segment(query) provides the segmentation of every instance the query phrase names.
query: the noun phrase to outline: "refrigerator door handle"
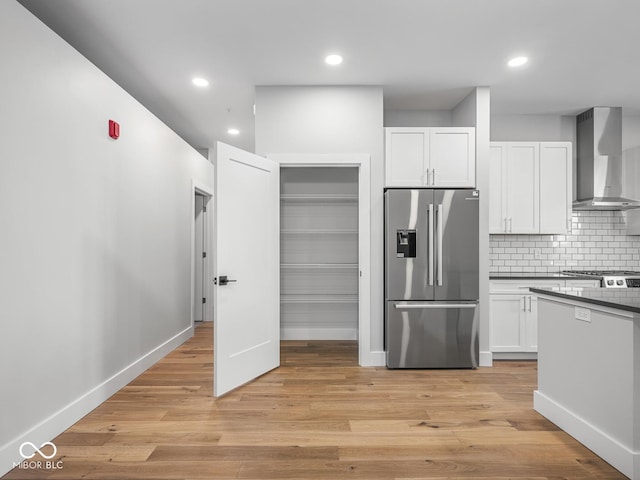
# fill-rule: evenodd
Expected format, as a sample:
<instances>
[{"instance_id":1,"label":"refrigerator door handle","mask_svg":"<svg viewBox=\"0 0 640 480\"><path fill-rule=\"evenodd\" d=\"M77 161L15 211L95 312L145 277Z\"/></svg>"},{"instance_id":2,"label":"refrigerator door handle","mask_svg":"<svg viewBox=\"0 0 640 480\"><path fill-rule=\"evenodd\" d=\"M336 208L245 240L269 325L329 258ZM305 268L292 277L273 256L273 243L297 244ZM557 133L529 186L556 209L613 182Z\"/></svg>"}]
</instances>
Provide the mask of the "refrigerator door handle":
<instances>
[{"instance_id":1,"label":"refrigerator door handle","mask_svg":"<svg viewBox=\"0 0 640 480\"><path fill-rule=\"evenodd\" d=\"M477 303L466 303L454 304L448 303L444 304L434 303L426 303L424 304L409 304L405 305L395 304L394 307L396 309L455 309L476 308L478 306Z\"/></svg>"},{"instance_id":2,"label":"refrigerator door handle","mask_svg":"<svg viewBox=\"0 0 640 480\"><path fill-rule=\"evenodd\" d=\"M443 263L442 248L443 242L442 219L442 210L443 204L438 204L436 213L437 235L437 264L436 266L438 287L443 285Z\"/></svg>"},{"instance_id":3,"label":"refrigerator door handle","mask_svg":"<svg viewBox=\"0 0 640 480\"><path fill-rule=\"evenodd\" d=\"M434 281L434 253L434 238L433 240L434 232L434 215L433 204L429 204L428 211L428 273L428 285L433 285Z\"/></svg>"}]
</instances>

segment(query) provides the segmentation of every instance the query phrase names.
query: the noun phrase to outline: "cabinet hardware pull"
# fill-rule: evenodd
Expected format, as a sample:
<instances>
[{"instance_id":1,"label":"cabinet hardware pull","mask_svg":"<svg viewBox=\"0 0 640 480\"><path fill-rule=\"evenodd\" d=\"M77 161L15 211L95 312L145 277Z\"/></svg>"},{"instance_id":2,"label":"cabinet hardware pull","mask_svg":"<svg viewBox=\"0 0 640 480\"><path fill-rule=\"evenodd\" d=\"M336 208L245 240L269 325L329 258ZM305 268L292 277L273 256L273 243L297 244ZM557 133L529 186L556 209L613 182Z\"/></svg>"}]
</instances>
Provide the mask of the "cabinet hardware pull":
<instances>
[{"instance_id":1,"label":"cabinet hardware pull","mask_svg":"<svg viewBox=\"0 0 640 480\"><path fill-rule=\"evenodd\" d=\"M443 245L443 236L442 215L443 205L439 204L436 211L437 217L436 216L437 226L437 247L436 245L437 253L437 282L438 286L443 286L443 257L442 253Z\"/></svg>"},{"instance_id":2,"label":"cabinet hardware pull","mask_svg":"<svg viewBox=\"0 0 640 480\"><path fill-rule=\"evenodd\" d=\"M434 213L433 204L429 204L428 213L428 266L428 284L433 286L434 278Z\"/></svg>"}]
</instances>

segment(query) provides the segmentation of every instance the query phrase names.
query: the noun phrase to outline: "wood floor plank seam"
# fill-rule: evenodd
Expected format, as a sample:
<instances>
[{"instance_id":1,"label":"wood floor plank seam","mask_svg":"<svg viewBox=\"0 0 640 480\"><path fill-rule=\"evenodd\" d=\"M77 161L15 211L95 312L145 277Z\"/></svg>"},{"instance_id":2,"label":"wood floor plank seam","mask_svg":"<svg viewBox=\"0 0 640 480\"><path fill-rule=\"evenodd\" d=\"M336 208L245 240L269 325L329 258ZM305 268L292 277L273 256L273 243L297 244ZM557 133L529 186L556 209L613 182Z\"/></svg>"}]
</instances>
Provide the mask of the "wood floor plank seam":
<instances>
[{"instance_id":1,"label":"wood floor plank seam","mask_svg":"<svg viewBox=\"0 0 640 480\"><path fill-rule=\"evenodd\" d=\"M493 367L474 370L389 370L383 367L359 367L356 342L291 341L281 343L281 367L221 398L213 399L213 324L198 325L194 337L180 346L54 440L64 469L12 470L2 480L205 480L216 479L283 480L368 479L379 480L615 480L627 478L532 409L532 396L537 384L537 365L531 361L499 361Z\"/></svg>"}]
</instances>

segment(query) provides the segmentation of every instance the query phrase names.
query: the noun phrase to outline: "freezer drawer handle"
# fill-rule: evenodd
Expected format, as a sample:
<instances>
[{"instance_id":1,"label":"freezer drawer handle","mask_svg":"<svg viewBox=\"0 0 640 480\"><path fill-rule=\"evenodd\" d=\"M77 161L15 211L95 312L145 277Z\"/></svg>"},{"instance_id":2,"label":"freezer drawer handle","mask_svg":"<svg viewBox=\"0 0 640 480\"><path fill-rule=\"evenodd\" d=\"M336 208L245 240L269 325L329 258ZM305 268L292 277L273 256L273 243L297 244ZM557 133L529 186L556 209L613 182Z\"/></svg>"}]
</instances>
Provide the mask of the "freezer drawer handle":
<instances>
[{"instance_id":1,"label":"freezer drawer handle","mask_svg":"<svg viewBox=\"0 0 640 480\"><path fill-rule=\"evenodd\" d=\"M437 308L439 309L446 308L453 309L476 308L477 304L474 303L470 304L434 304L431 303L427 304L419 304L401 305L395 304L393 308L400 309L433 309Z\"/></svg>"}]
</instances>

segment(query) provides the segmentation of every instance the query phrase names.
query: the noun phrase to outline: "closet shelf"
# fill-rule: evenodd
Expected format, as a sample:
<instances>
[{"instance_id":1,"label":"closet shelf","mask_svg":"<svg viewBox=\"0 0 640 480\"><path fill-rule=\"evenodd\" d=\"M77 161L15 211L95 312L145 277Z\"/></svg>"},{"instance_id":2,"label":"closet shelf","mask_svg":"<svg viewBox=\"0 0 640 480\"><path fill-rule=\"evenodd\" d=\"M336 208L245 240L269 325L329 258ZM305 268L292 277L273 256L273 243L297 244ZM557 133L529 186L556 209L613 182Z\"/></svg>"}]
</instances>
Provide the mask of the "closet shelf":
<instances>
[{"instance_id":1,"label":"closet shelf","mask_svg":"<svg viewBox=\"0 0 640 480\"><path fill-rule=\"evenodd\" d=\"M358 263L282 263L280 268L301 269L358 269Z\"/></svg>"},{"instance_id":2,"label":"closet shelf","mask_svg":"<svg viewBox=\"0 0 640 480\"><path fill-rule=\"evenodd\" d=\"M282 194L280 197L281 200L288 201L358 201L358 194L327 195L320 195L316 194L312 195L306 194Z\"/></svg>"},{"instance_id":3,"label":"closet shelf","mask_svg":"<svg viewBox=\"0 0 640 480\"><path fill-rule=\"evenodd\" d=\"M286 234L290 235L299 234L329 234L333 235L350 234L357 234L359 230L349 229L289 229L285 230L281 230L281 234Z\"/></svg>"},{"instance_id":4,"label":"closet shelf","mask_svg":"<svg viewBox=\"0 0 640 480\"><path fill-rule=\"evenodd\" d=\"M289 295L281 295L280 304L358 304L358 295L317 295L305 294L295 295L291 294Z\"/></svg>"}]
</instances>

